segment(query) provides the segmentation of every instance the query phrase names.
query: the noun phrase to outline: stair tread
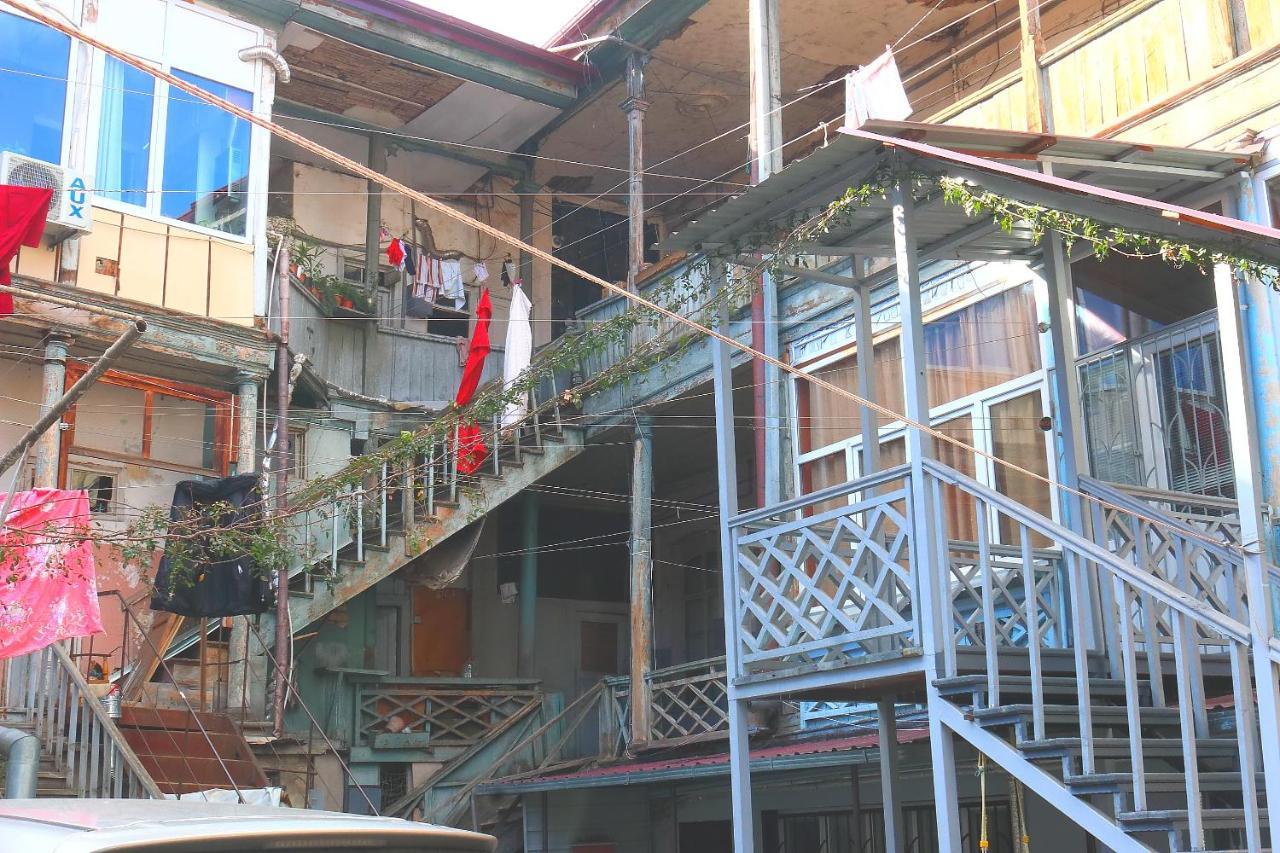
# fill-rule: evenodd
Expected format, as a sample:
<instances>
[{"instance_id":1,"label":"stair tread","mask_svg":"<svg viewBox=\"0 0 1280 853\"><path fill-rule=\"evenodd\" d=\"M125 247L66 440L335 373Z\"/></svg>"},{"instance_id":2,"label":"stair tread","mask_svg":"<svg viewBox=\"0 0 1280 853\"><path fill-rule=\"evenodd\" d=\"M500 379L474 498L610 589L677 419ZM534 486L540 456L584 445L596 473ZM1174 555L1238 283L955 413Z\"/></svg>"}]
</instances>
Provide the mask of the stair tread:
<instances>
[{"instance_id":1,"label":"stair tread","mask_svg":"<svg viewBox=\"0 0 1280 853\"><path fill-rule=\"evenodd\" d=\"M1022 752L1043 753L1054 753L1060 751L1074 751L1080 749L1082 739L1078 737L1063 737L1024 741L1016 745ZM1198 753L1231 754L1239 753L1236 738L1196 738L1196 746ZM1142 738L1144 754L1158 751L1182 753L1181 739L1173 738ZM1092 739L1095 752L1104 750L1129 752L1130 745L1127 738L1096 738Z\"/></svg>"},{"instance_id":2,"label":"stair tread","mask_svg":"<svg viewBox=\"0 0 1280 853\"><path fill-rule=\"evenodd\" d=\"M976 687L986 687L988 677L982 673L935 679L934 686L941 692L959 692ZM1073 676L1042 676L1039 681L1046 689L1074 691L1078 689L1078 680ZM1091 691L1100 690L1109 692L1115 690L1123 692L1125 685L1122 680L1102 677L1090 677L1089 682ZM1010 689L1030 688L1032 679L1029 675L1002 675L999 680L1001 690Z\"/></svg>"},{"instance_id":3,"label":"stair tread","mask_svg":"<svg viewBox=\"0 0 1280 853\"><path fill-rule=\"evenodd\" d=\"M1121 812L1117 814L1117 820L1122 824L1160 825L1176 828L1185 826L1189 819L1189 811L1185 809L1154 810ZM1241 826L1246 813L1243 809L1233 808L1203 808L1200 813L1201 819L1206 826L1212 828L1233 828ZM1259 818L1262 825L1267 825L1267 810L1259 809Z\"/></svg>"},{"instance_id":4,"label":"stair tread","mask_svg":"<svg viewBox=\"0 0 1280 853\"><path fill-rule=\"evenodd\" d=\"M1000 718L1012 716L1032 716L1035 710L1031 704L1016 703L992 708L973 709L972 713L975 719L982 720L990 718ZM1175 708L1161 708L1142 706L1139 710L1145 722L1150 718L1168 718L1173 722L1179 722L1179 711ZM1080 711L1077 705L1046 704L1042 707L1046 718L1063 716L1078 718ZM1127 709L1123 706L1095 706L1091 708L1093 716L1111 718L1118 717L1127 719Z\"/></svg>"}]
</instances>

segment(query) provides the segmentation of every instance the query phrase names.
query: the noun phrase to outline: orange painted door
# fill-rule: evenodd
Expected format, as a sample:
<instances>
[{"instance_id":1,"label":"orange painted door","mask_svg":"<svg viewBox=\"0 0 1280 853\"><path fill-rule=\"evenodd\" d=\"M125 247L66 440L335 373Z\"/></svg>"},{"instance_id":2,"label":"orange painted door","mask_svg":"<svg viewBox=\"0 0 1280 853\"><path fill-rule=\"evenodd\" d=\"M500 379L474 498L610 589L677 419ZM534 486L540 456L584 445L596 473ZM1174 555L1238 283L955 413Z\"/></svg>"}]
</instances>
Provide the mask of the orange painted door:
<instances>
[{"instance_id":1,"label":"orange painted door","mask_svg":"<svg viewBox=\"0 0 1280 853\"><path fill-rule=\"evenodd\" d=\"M420 677L461 675L470 653L469 591L461 589L436 590L418 586L413 588L413 610L411 675Z\"/></svg>"}]
</instances>

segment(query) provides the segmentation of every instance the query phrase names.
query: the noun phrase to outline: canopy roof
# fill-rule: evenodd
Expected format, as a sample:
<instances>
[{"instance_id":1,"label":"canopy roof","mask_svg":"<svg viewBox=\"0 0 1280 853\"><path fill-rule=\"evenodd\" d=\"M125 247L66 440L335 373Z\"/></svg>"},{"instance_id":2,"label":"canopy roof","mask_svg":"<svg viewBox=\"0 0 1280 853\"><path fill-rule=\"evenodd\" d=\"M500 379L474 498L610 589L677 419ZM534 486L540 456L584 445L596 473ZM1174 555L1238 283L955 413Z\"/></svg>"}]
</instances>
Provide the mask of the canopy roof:
<instances>
[{"instance_id":1,"label":"canopy roof","mask_svg":"<svg viewBox=\"0 0 1280 853\"><path fill-rule=\"evenodd\" d=\"M902 169L961 178L999 195L1089 217L1108 224L1245 254L1280 265L1280 231L1185 207L1173 202L1231 178L1249 165L1246 158L1215 152L1099 140L899 122L871 122L858 129L844 129L827 145L673 233L664 246L671 250L696 251L737 244L746 248L773 233L778 223L796 212L829 204L850 187L865 184L881 167L894 162ZM962 208L932 197L918 206L914 233L922 256L993 260L1028 256L1038 251L1029 229L1015 227L1011 234L999 229L988 216L969 217ZM892 255L893 249L891 205L878 198L867 207L853 212L851 220L804 249L822 254Z\"/></svg>"}]
</instances>

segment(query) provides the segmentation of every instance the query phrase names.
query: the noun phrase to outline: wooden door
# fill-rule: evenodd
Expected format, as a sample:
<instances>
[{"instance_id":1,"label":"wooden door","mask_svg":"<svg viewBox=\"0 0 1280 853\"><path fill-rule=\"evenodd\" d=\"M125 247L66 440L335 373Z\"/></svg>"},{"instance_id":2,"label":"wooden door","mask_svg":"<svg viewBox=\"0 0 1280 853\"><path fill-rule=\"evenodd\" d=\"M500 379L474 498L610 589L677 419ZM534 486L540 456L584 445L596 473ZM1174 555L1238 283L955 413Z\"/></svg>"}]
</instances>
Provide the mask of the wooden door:
<instances>
[{"instance_id":1,"label":"wooden door","mask_svg":"<svg viewBox=\"0 0 1280 853\"><path fill-rule=\"evenodd\" d=\"M416 585L413 589L413 610L411 674L418 677L441 676L459 676L470 655L469 591L462 589L450 589L436 590Z\"/></svg>"}]
</instances>

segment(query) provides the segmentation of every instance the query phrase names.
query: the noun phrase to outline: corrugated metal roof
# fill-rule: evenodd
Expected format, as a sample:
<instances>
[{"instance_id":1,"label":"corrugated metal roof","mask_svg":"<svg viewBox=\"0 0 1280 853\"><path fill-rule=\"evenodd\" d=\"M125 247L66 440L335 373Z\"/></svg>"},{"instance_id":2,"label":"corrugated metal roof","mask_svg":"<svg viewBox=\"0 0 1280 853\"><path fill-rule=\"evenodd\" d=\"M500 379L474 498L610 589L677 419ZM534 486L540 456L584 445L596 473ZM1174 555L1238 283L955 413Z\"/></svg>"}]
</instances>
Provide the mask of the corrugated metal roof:
<instances>
[{"instance_id":1,"label":"corrugated metal roof","mask_svg":"<svg viewBox=\"0 0 1280 853\"><path fill-rule=\"evenodd\" d=\"M1280 231L1185 208L1168 201L1227 178L1248 165L1247 159L1216 152L1085 139L896 122L873 122L855 130L843 130L831 143L683 227L665 242L668 249L689 251L730 244L747 244L770 233L779 222L799 211L818 210L840 196L847 187L861 184L890 157L898 157L905 166L962 177L1002 195L1086 215L1105 222L1185 240L1232 248L1280 262ZM1037 249L1028 231L1003 232L986 217L968 218L962 209L935 198L916 207L916 239L923 255L994 260L1030 254ZM887 201L878 201L854 213L845 227L822 238L820 246L837 249L829 254L892 255L891 209ZM1051 166L1052 176L1039 171L1045 163Z\"/></svg>"},{"instance_id":2,"label":"corrugated metal roof","mask_svg":"<svg viewBox=\"0 0 1280 853\"><path fill-rule=\"evenodd\" d=\"M506 780L495 780L480 786L479 793L523 793L561 788L604 787L639 784L673 778L691 778L697 776L728 775L728 752L719 752L711 755L687 755L675 758L623 761L565 773L557 773ZM797 763L786 759L801 759L800 763L844 763L849 757L844 755L839 762L823 762L820 758L876 748L878 744L878 733L850 737L799 741L754 749L750 752L753 773L774 769L788 769ZM906 744L928 739L928 730L899 728L898 744Z\"/></svg>"}]
</instances>

